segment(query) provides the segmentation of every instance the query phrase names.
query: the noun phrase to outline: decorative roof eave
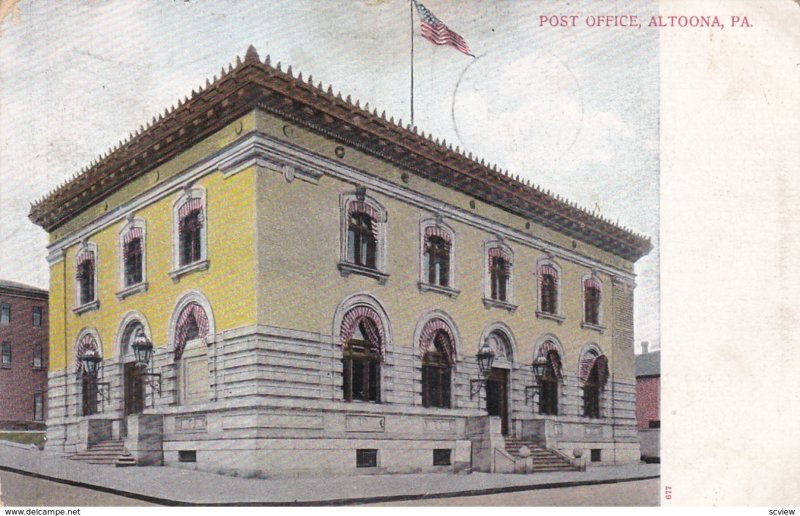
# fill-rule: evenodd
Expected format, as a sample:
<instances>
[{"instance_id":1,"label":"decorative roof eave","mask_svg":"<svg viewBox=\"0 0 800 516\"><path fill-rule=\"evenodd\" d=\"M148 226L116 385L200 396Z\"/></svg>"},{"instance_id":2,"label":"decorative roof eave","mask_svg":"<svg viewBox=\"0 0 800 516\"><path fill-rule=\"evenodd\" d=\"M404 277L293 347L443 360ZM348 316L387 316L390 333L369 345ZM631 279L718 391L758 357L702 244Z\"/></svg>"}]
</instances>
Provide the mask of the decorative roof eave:
<instances>
[{"instance_id":1,"label":"decorative roof eave","mask_svg":"<svg viewBox=\"0 0 800 516\"><path fill-rule=\"evenodd\" d=\"M272 67L268 56L265 63L261 63L255 50L251 45L243 62L237 57L236 67L230 67L187 98L135 134L31 207L30 219L50 231L134 178L166 162L188 146L208 136L253 109L260 108L387 160L435 182L457 190L633 261L648 253L652 247L649 240L516 177L512 177L448 144L402 123L369 108L333 92L330 86L324 91L322 84L314 85L310 75L305 82L301 73L294 77L291 67L283 73L280 63Z\"/></svg>"}]
</instances>

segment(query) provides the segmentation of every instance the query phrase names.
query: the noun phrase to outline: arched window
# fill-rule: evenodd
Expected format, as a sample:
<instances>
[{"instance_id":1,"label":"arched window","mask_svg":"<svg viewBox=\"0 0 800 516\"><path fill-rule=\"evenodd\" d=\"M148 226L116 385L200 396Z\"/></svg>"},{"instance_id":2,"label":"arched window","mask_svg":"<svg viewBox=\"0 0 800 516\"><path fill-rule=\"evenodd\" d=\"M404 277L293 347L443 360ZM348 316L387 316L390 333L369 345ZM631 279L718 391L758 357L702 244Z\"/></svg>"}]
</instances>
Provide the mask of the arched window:
<instances>
[{"instance_id":1,"label":"arched window","mask_svg":"<svg viewBox=\"0 0 800 516\"><path fill-rule=\"evenodd\" d=\"M359 306L350 310L344 317L342 322L341 335L343 350L343 399L348 401L381 402L380 388L380 370L383 359L383 332L379 316L373 309L367 306Z\"/></svg>"},{"instance_id":2,"label":"arched window","mask_svg":"<svg viewBox=\"0 0 800 516\"><path fill-rule=\"evenodd\" d=\"M368 213L356 211L348 214L348 230L347 234L348 244L348 251L347 258L349 262L358 265L369 268L376 268L377 239L375 231L376 223L375 219Z\"/></svg>"},{"instance_id":3,"label":"arched window","mask_svg":"<svg viewBox=\"0 0 800 516\"><path fill-rule=\"evenodd\" d=\"M143 282L143 244L144 240L142 228L138 227L131 227L123 236L123 249L124 287L130 287L139 284Z\"/></svg>"},{"instance_id":4,"label":"arched window","mask_svg":"<svg viewBox=\"0 0 800 516\"><path fill-rule=\"evenodd\" d=\"M511 303L511 281L512 259L510 251L503 247L498 246L488 248L488 293L490 300L505 303Z\"/></svg>"},{"instance_id":5,"label":"arched window","mask_svg":"<svg viewBox=\"0 0 800 516\"><path fill-rule=\"evenodd\" d=\"M441 319L430 319L425 325L420 336L420 351L422 358L422 396L423 406L428 407L451 408L451 389L452 367L454 363L455 352L454 339L449 325Z\"/></svg>"},{"instance_id":6,"label":"arched window","mask_svg":"<svg viewBox=\"0 0 800 516\"><path fill-rule=\"evenodd\" d=\"M176 325L174 346L175 360L179 360L187 343L198 338L204 338L208 335L209 329L208 318L206 312L198 303L191 302L184 307L179 316Z\"/></svg>"},{"instance_id":7,"label":"arched window","mask_svg":"<svg viewBox=\"0 0 800 516\"><path fill-rule=\"evenodd\" d=\"M429 221L423 223L424 230L423 239L424 269L424 276L421 280L430 285L442 287L452 287L451 272L452 268L451 259L453 237L450 230L442 225Z\"/></svg>"},{"instance_id":8,"label":"arched window","mask_svg":"<svg viewBox=\"0 0 800 516\"><path fill-rule=\"evenodd\" d=\"M554 315L558 314L559 306L559 272L552 264L543 264L539 266L538 273L540 297L540 311L544 313Z\"/></svg>"},{"instance_id":9,"label":"arched window","mask_svg":"<svg viewBox=\"0 0 800 516\"><path fill-rule=\"evenodd\" d=\"M603 355L598 355L594 350L586 353L584 360L582 358L580 375L584 383L583 388L583 416L588 417L597 418L601 417L601 395L609 375L607 358Z\"/></svg>"},{"instance_id":10,"label":"arched window","mask_svg":"<svg viewBox=\"0 0 800 516\"><path fill-rule=\"evenodd\" d=\"M558 348L552 340L546 340L540 347L536 358L543 357L547 358L547 366L540 382L539 409L539 414L557 415L559 411L559 387L562 376L562 364Z\"/></svg>"},{"instance_id":11,"label":"arched window","mask_svg":"<svg viewBox=\"0 0 800 516\"><path fill-rule=\"evenodd\" d=\"M179 225L179 265L184 266L203 260L203 228L204 224L203 207L202 199L198 198L190 198L178 209Z\"/></svg>"},{"instance_id":12,"label":"arched window","mask_svg":"<svg viewBox=\"0 0 800 516\"><path fill-rule=\"evenodd\" d=\"M144 332L144 327L140 321L134 320L127 324L123 332L123 335L121 341L120 356L123 357L128 354L134 352L132 347L134 340L140 331Z\"/></svg>"},{"instance_id":13,"label":"arched window","mask_svg":"<svg viewBox=\"0 0 800 516\"><path fill-rule=\"evenodd\" d=\"M600 326L601 283L593 277L583 280L584 292L584 322L591 325Z\"/></svg>"},{"instance_id":14,"label":"arched window","mask_svg":"<svg viewBox=\"0 0 800 516\"><path fill-rule=\"evenodd\" d=\"M92 247L87 246L80 251L76 257L77 302L78 306L88 305L96 300L96 253Z\"/></svg>"}]
</instances>

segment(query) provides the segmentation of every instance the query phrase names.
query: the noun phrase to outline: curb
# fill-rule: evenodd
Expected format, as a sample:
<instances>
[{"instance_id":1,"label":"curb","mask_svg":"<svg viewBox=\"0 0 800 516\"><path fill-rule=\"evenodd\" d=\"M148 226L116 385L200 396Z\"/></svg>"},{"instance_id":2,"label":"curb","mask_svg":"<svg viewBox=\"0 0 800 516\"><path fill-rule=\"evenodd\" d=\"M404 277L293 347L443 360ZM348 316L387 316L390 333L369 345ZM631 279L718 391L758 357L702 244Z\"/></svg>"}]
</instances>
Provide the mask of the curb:
<instances>
[{"instance_id":1,"label":"curb","mask_svg":"<svg viewBox=\"0 0 800 516\"><path fill-rule=\"evenodd\" d=\"M180 501L126 491L114 488L103 486L36 473L0 464L0 471L5 471L81 488L89 489L165 506L252 507L287 506L332 506L359 505L400 501L451 498L527 491L593 485L611 484L660 478L660 474L612 479L564 481L539 484L519 485L480 489L474 489L437 493L407 494L349 498L276 502L221 502L201 503Z\"/></svg>"}]
</instances>

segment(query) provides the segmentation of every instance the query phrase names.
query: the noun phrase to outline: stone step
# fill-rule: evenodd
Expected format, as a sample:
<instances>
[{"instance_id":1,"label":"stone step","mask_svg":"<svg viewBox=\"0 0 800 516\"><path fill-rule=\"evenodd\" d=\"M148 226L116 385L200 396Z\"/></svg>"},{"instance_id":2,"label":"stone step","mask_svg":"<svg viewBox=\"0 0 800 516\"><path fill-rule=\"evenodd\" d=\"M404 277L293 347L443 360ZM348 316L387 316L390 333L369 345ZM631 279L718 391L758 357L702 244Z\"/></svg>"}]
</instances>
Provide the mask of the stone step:
<instances>
[{"instance_id":1,"label":"stone step","mask_svg":"<svg viewBox=\"0 0 800 516\"><path fill-rule=\"evenodd\" d=\"M103 441L93 444L83 451L68 455L69 459L95 465L130 466L136 466L136 461L132 455L125 449L123 440L110 440L108 441Z\"/></svg>"}]
</instances>

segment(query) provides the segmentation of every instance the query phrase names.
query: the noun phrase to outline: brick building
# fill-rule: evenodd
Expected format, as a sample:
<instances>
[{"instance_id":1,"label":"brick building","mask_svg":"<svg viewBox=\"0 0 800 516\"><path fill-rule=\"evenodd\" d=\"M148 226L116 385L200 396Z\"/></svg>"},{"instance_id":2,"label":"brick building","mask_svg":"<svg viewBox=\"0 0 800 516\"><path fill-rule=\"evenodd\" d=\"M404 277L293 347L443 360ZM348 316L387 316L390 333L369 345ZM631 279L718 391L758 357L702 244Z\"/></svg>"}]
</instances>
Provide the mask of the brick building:
<instances>
[{"instance_id":1,"label":"brick building","mask_svg":"<svg viewBox=\"0 0 800 516\"><path fill-rule=\"evenodd\" d=\"M523 442L556 462L570 458L576 448L597 464L639 460L634 414L633 321L634 263L651 249L649 240L548 193L378 112L259 58L252 46L238 63L32 207L30 218L47 230L53 312L48 447L84 458L96 445L125 447L139 464L152 463L275 476L366 471L516 471ZM153 343L153 357L145 364L132 350L142 339ZM481 372L478 355L486 349L494 361ZM538 381L531 370L536 361L547 368Z\"/></svg>"},{"instance_id":2,"label":"brick building","mask_svg":"<svg viewBox=\"0 0 800 516\"><path fill-rule=\"evenodd\" d=\"M642 457L648 460L660 457L660 351L649 351L647 342L642 342L642 354L636 356L635 366L636 376L636 418L641 447Z\"/></svg>"},{"instance_id":3,"label":"brick building","mask_svg":"<svg viewBox=\"0 0 800 516\"><path fill-rule=\"evenodd\" d=\"M48 360L48 292L34 287L10 281L0 280L0 429L17 429L26 430L43 429L46 416L46 403Z\"/></svg>"}]
</instances>

